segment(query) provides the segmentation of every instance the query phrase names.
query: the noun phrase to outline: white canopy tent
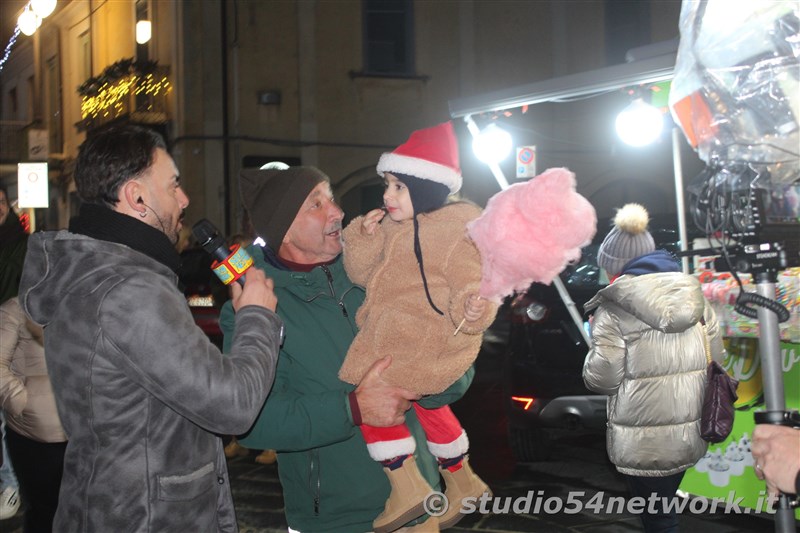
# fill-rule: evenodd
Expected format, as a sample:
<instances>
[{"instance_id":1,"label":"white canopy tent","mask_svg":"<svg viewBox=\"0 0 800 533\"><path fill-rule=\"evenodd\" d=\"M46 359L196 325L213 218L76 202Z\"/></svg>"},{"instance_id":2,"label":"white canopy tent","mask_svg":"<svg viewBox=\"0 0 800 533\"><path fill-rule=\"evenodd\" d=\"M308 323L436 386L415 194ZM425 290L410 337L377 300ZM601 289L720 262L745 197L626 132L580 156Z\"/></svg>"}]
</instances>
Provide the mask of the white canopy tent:
<instances>
[{"instance_id":1,"label":"white canopy tent","mask_svg":"<svg viewBox=\"0 0 800 533\"><path fill-rule=\"evenodd\" d=\"M517 107L589 95L646 83L655 83L672 79L675 64L678 40L671 40L630 51L628 57L634 58L643 53L636 51L650 51L651 56L603 68L554 78L471 97L452 100L449 103L451 117L456 118L466 117L475 114L502 110Z\"/></svg>"}]
</instances>

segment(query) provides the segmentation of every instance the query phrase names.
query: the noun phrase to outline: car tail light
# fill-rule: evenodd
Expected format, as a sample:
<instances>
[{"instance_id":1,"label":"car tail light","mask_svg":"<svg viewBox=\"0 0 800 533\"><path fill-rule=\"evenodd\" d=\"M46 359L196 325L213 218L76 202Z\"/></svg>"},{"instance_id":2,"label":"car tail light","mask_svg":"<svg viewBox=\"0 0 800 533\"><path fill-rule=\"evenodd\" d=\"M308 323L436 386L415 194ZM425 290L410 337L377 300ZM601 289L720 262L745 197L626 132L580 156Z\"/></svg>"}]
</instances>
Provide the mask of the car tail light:
<instances>
[{"instance_id":1,"label":"car tail light","mask_svg":"<svg viewBox=\"0 0 800 533\"><path fill-rule=\"evenodd\" d=\"M547 306L525 294L519 294L513 301L511 305L511 315L514 322L525 324L539 323L545 320L549 314L549 310Z\"/></svg>"},{"instance_id":2,"label":"car tail light","mask_svg":"<svg viewBox=\"0 0 800 533\"><path fill-rule=\"evenodd\" d=\"M524 397L512 396L511 399L516 402L520 404L523 410L528 411L534 400L534 398L530 397Z\"/></svg>"}]
</instances>

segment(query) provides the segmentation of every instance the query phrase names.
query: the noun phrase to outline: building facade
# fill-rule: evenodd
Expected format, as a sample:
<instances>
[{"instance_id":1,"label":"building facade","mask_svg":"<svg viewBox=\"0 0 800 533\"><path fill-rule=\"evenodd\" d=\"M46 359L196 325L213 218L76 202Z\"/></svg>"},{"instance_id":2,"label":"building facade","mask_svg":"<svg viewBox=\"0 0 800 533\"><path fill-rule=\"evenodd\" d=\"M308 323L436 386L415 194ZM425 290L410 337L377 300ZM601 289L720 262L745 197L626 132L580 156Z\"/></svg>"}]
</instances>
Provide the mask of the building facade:
<instances>
[{"instance_id":1,"label":"building facade","mask_svg":"<svg viewBox=\"0 0 800 533\"><path fill-rule=\"evenodd\" d=\"M380 154L403 142L412 130L449 120L448 100L624 62L624 52L630 48L677 37L680 2L461 0L233 0L199 1L133 0L61 0L32 37L19 36L0 74L3 145L0 178L13 192L17 163L29 157L26 140L31 130L47 131L51 208L36 213L39 227L64 227L77 205L71 174L77 150L86 135L120 122L144 123L166 134L190 200L187 223L206 217L228 233L239 232L243 223L237 183L240 169L274 160L321 167L331 177L335 193L350 217L379 202L381 186L374 169ZM614 190L631 190L625 184L642 174L631 169L604 132L587 127L586 117L600 113L589 104L561 108L548 104L521 118L513 132L518 144L539 144L541 168L565 165L577 173L580 192L603 203L617 203ZM463 195L481 205L499 188L490 172L472 157L465 125L455 124L462 143ZM673 207L671 154L668 148L662 161L650 159L652 184L645 195ZM136 22L150 22L151 36L145 44L136 44Z\"/></svg>"}]
</instances>

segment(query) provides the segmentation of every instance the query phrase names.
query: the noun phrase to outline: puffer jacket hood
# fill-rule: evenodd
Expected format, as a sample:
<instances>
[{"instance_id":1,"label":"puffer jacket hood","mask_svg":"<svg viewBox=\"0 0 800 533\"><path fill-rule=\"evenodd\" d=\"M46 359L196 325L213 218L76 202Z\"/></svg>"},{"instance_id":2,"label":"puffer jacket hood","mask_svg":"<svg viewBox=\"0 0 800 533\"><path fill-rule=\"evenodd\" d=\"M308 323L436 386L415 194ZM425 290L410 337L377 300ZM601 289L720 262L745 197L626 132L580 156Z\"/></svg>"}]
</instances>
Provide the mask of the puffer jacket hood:
<instances>
[{"instance_id":1,"label":"puffer jacket hood","mask_svg":"<svg viewBox=\"0 0 800 533\"><path fill-rule=\"evenodd\" d=\"M605 303L612 302L652 328L665 333L683 332L698 323L703 315L705 304L699 281L693 277L680 273L659 273L640 276L622 276L613 283L601 290L584 305L585 310L590 311Z\"/></svg>"}]
</instances>

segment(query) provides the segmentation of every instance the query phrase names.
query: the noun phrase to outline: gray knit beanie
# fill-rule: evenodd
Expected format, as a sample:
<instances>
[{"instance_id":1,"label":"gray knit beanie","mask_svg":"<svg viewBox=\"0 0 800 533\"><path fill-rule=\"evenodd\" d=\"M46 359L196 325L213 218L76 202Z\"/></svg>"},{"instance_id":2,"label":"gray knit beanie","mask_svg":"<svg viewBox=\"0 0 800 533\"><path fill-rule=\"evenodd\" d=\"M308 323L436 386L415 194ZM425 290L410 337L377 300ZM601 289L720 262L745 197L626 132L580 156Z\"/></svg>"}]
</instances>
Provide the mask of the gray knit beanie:
<instances>
[{"instance_id":1,"label":"gray knit beanie","mask_svg":"<svg viewBox=\"0 0 800 533\"><path fill-rule=\"evenodd\" d=\"M256 169L243 169L240 174L240 191L243 203L252 223L257 235L265 239L268 245L274 252L278 252L285 235L310 192L321 182L330 180L321 170L310 166L299 166L282 169L278 168Z\"/></svg>"},{"instance_id":2,"label":"gray knit beanie","mask_svg":"<svg viewBox=\"0 0 800 533\"><path fill-rule=\"evenodd\" d=\"M604 240L599 248L597 262L600 267L606 270L609 277L617 276L628 262L645 254L655 251L655 244L652 236L647 230L649 215L645 208L638 204L632 203L626 205L619 209L614 219L614 226Z\"/></svg>"}]
</instances>

